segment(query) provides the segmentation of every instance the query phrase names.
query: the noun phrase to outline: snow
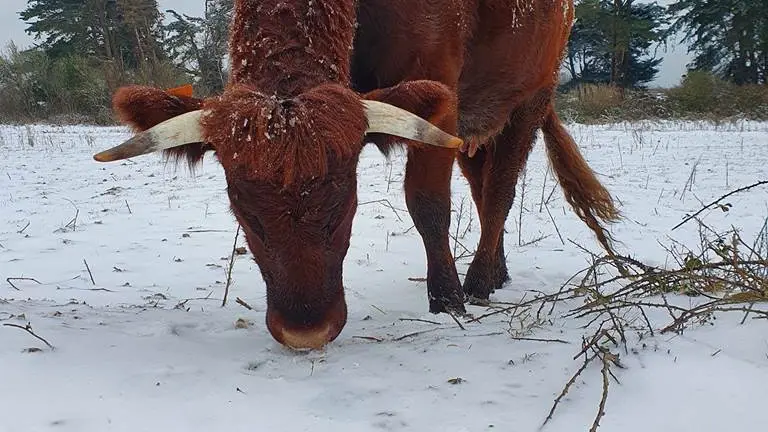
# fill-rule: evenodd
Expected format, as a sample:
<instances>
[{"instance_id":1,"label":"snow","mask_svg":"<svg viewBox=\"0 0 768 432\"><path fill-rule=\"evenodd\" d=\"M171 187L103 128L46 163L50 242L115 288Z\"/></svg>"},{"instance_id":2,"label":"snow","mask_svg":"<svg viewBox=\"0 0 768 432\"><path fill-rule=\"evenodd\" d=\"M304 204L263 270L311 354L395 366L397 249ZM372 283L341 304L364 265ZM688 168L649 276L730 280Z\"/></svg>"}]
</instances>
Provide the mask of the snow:
<instances>
[{"instance_id":1,"label":"snow","mask_svg":"<svg viewBox=\"0 0 768 432\"><path fill-rule=\"evenodd\" d=\"M108 165L92 162L92 154L124 140L129 132L121 128L0 125L0 323L27 324L57 348L53 351L22 330L0 326L0 432L67 431L303 431L537 431L567 380L582 364L576 359L586 323L554 317L551 322L513 322L520 336L564 339L571 344L511 340L509 319L501 315L459 328L450 317L428 314L425 283L408 280L425 276L424 250L404 208L402 155L395 156L391 165L373 148L366 148L360 162L359 207L344 271L350 320L339 338L323 352L293 353L274 342L265 327L264 284L249 254L236 259L229 305L220 307L236 225L228 209L223 171L210 156L195 176L162 163L156 155ZM672 239L695 245L699 236L693 223L671 231L686 215L731 190L768 178L768 123L718 124L669 122L598 126L568 125L588 160L618 199L626 219L612 228L622 251L651 264L663 265L668 256L662 246ZM766 422L764 403L768 379L768 321L722 315L713 326L693 326L682 335L663 335L629 343L633 351L621 358L627 369L615 371L622 385L613 382L600 430L625 432L663 430L702 431L744 430ZM521 225L519 199L510 213L505 240L512 280L492 297L498 301L516 301L534 291L556 292L567 279L588 264L589 257L570 241L599 252L591 233L573 214L556 188L548 205L564 243L540 202L554 187L541 142L531 155L525 179L525 198ZM603 390L599 365L592 365L564 399L545 431L589 430ZM763 189L731 197L731 212L712 211L704 214L707 223L718 228L741 227L744 238L754 238L768 215L768 196ZM456 171L453 190L459 234L469 226L469 214L457 217L462 198L472 212L467 184ZM475 214L461 243L473 249L480 232ZM650 316L657 328L667 324L668 315ZM237 296L255 308L251 312L233 302ZM5 282L5 278L33 278L40 282L13 279L18 291ZM472 305L470 312L478 316L488 310ZM235 327L238 318L248 321L247 329ZM461 259L458 271L465 272L470 261ZM431 320L440 325L400 318ZM34 346L43 352L22 352Z\"/></svg>"}]
</instances>

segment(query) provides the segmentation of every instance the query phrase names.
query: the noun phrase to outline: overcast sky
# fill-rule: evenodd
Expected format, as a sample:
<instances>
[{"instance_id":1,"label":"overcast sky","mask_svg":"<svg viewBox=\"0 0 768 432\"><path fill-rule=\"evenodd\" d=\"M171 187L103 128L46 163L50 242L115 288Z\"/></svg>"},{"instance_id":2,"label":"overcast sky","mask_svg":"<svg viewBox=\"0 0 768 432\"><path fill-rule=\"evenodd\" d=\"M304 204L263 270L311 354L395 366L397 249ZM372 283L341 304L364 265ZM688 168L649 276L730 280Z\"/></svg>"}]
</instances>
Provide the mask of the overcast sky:
<instances>
[{"instance_id":1,"label":"overcast sky","mask_svg":"<svg viewBox=\"0 0 768 432\"><path fill-rule=\"evenodd\" d=\"M2 0L2 11L0 11L0 47L4 47L12 40L21 47L29 46L33 42L32 38L24 33L25 23L18 17L18 12L25 8L26 0ZM685 71L685 66L689 61L689 57L684 46L671 45L666 53L660 53L664 58L660 75L654 84L662 86L671 86L679 82L681 76ZM197 16L202 15L203 7L203 0L159 0L159 5L162 11L169 9L174 9L179 12ZM673 0L657 0L661 4L668 4Z\"/></svg>"}]
</instances>

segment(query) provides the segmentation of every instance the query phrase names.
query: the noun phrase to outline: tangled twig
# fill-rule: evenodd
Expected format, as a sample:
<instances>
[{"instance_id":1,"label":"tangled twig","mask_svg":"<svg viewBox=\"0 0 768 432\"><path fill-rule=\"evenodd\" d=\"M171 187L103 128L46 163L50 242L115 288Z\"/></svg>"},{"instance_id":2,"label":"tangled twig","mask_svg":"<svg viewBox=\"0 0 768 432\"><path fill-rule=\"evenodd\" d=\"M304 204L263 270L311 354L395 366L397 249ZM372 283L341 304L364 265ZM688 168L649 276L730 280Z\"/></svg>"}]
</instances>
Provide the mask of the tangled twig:
<instances>
[{"instance_id":1,"label":"tangled twig","mask_svg":"<svg viewBox=\"0 0 768 432\"><path fill-rule=\"evenodd\" d=\"M520 306L530 307L540 301L540 311L546 303L552 303L551 315L555 304L566 299L580 298L583 302L569 309L560 316L564 318L589 320L584 328L597 328L590 338L583 338L582 349L574 357L574 361L582 357L584 362L567 382L555 401L541 428L552 419L557 408L582 374L594 363L601 364L602 392L597 413L589 432L596 432L605 414L611 378L619 382L613 371L614 367L623 368L618 354L611 349L623 346L627 352L627 335L629 329L644 330L654 336L655 329L646 311L652 309L665 310L671 319L657 330L661 333L681 332L692 322L707 322L716 313L740 313L742 324L748 319L768 319L768 244L765 240L746 243L735 227L721 234L697 219L699 224L700 244L697 250L678 243L666 249L672 259L672 264L663 268L646 264L632 257L616 255L599 256L590 253L592 264L575 274L556 294L542 296L490 312L480 318L502 313L513 314ZM685 296L693 300L688 307L672 304L667 297L672 295ZM759 235L768 238L768 219Z\"/></svg>"},{"instance_id":2,"label":"tangled twig","mask_svg":"<svg viewBox=\"0 0 768 432\"><path fill-rule=\"evenodd\" d=\"M611 377L618 382L618 381L611 371L611 365L621 368L623 367L619 360L619 355L611 352L609 348L602 345L606 343L617 345L617 338L611 335L611 331L616 331L616 328L610 329L603 329L604 322L594 333L587 343L586 337L583 341L581 350L573 359L584 358L583 364L579 368L566 383L559 395L555 399L553 405L550 410L540 429L543 429L553 418L555 412L565 396L569 393L579 377L584 373L591 364L598 360L601 362L601 373L603 380L603 389L601 398L599 404L598 412L593 422L590 432L595 432L599 427L601 419L604 417L609 391L609 382Z\"/></svg>"}]
</instances>

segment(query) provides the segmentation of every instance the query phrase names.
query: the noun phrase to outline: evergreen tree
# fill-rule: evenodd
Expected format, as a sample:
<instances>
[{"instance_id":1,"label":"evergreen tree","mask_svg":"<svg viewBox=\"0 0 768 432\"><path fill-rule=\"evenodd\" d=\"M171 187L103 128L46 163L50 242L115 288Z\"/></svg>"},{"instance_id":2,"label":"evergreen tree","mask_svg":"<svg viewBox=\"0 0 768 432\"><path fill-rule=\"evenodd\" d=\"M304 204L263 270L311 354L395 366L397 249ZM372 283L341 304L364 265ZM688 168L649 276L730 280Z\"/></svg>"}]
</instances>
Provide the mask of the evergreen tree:
<instances>
[{"instance_id":1,"label":"evergreen tree","mask_svg":"<svg viewBox=\"0 0 768 432\"><path fill-rule=\"evenodd\" d=\"M661 59L656 57L655 49L666 41L665 27L668 24L665 9L657 4L639 3L633 0L583 0L576 5L576 20L571 36L566 63L566 67L573 78L571 85L584 82L597 83L608 83L624 88L641 86L653 80L658 73Z\"/></svg>"},{"instance_id":2,"label":"evergreen tree","mask_svg":"<svg viewBox=\"0 0 768 432\"><path fill-rule=\"evenodd\" d=\"M113 4L105 0L28 0L26 9L20 12L20 16L28 25L26 32L34 36L36 40L42 40L41 47L52 56L62 56L75 52L109 58L113 57L109 50L112 46L113 37L109 17L115 15L108 10Z\"/></svg>"},{"instance_id":3,"label":"evergreen tree","mask_svg":"<svg viewBox=\"0 0 768 432\"><path fill-rule=\"evenodd\" d=\"M21 18L28 23L27 33L42 41L40 45L50 57L55 58L76 54L96 57L114 63L120 71L134 69L149 61L153 61L162 58L163 53L161 45L161 17L158 11L156 0L29 0L26 9L20 13Z\"/></svg>"},{"instance_id":4,"label":"evergreen tree","mask_svg":"<svg viewBox=\"0 0 768 432\"><path fill-rule=\"evenodd\" d=\"M116 46L125 50L131 50L124 55L131 67L136 67L145 62L155 62L166 57L162 45L163 36L162 17L158 9L157 0L117 0L116 16L115 20L118 24L116 37L117 41Z\"/></svg>"},{"instance_id":5,"label":"evergreen tree","mask_svg":"<svg viewBox=\"0 0 768 432\"><path fill-rule=\"evenodd\" d=\"M709 71L737 84L756 83L768 84L768 0L678 0L670 6L669 11L677 16L673 29L683 31L690 42L690 52L695 53L695 58L689 69Z\"/></svg>"},{"instance_id":6,"label":"evergreen tree","mask_svg":"<svg viewBox=\"0 0 768 432\"><path fill-rule=\"evenodd\" d=\"M27 32L40 41L38 46L21 52L12 47L6 55L0 55L0 118L49 118L62 115L72 119L83 115L96 122L108 122L111 116L110 101L115 89L126 84L142 84L165 88L176 86L189 80L169 60L164 50L162 16L157 8L157 0L28 0L26 9L19 14L28 23ZM15 115L16 106L21 108Z\"/></svg>"},{"instance_id":7,"label":"evergreen tree","mask_svg":"<svg viewBox=\"0 0 768 432\"><path fill-rule=\"evenodd\" d=\"M172 57L176 63L198 79L198 87L203 94L217 93L223 89L226 83L226 72L224 67L227 54L229 27L233 10L233 0L205 0L205 12L203 17L194 17L180 14L172 10L166 11L174 17L174 21L165 27L166 32L170 35L167 42Z\"/></svg>"}]
</instances>

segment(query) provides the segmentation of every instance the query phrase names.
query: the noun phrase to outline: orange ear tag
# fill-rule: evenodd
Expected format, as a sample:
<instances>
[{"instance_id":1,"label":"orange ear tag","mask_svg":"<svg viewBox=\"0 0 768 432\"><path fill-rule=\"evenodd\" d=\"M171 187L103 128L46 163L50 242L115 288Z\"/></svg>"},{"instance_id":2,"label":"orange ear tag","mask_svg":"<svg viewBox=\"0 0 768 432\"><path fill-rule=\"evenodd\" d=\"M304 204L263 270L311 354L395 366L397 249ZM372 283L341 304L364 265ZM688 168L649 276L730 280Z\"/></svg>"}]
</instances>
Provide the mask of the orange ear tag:
<instances>
[{"instance_id":1,"label":"orange ear tag","mask_svg":"<svg viewBox=\"0 0 768 432\"><path fill-rule=\"evenodd\" d=\"M193 86L190 84L186 84L181 86L173 88L166 90L167 93L174 96L191 98L193 95Z\"/></svg>"}]
</instances>

